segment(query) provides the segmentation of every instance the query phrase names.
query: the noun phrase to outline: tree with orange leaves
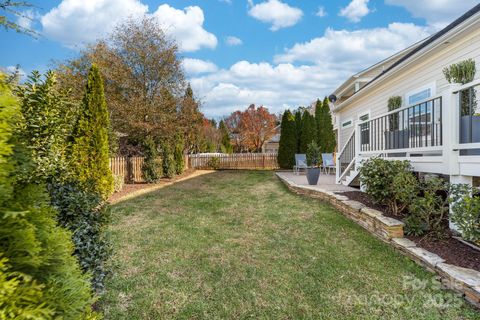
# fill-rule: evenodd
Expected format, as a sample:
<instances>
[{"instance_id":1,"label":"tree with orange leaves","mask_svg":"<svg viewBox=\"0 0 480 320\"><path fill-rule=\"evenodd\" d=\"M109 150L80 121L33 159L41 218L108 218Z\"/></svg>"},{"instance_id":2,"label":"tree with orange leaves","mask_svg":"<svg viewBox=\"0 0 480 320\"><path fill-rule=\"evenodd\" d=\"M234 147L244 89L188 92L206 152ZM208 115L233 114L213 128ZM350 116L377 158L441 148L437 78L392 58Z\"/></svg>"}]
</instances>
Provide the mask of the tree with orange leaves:
<instances>
[{"instance_id":1,"label":"tree with orange leaves","mask_svg":"<svg viewBox=\"0 0 480 320\"><path fill-rule=\"evenodd\" d=\"M274 130L277 120L276 116L268 111L268 109L263 106L257 107L252 103L244 112L238 111L234 112L225 121L234 138L233 140L236 151L243 151L260 152L264 143L275 134Z\"/></svg>"}]
</instances>

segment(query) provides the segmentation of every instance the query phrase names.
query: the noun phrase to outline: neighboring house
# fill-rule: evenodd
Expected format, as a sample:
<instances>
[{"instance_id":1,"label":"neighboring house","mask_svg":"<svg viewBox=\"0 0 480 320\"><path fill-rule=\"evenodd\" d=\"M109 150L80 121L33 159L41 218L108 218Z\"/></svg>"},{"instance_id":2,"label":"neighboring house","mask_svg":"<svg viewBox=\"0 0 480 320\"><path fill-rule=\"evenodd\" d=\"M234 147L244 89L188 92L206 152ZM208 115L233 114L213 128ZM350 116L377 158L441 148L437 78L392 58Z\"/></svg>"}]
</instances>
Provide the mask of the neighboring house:
<instances>
[{"instance_id":1,"label":"neighboring house","mask_svg":"<svg viewBox=\"0 0 480 320\"><path fill-rule=\"evenodd\" d=\"M280 124L273 129L274 131L274 135L262 145L262 153L278 153L280 137L281 133L280 132Z\"/></svg>"},{"instance_id":2,"label":"neighboring house","mask_svg":"<svg viewBox=\"0 0 480 320\"><path fill-rule=\"evenodd\" d=\"M337 98L332 107L338 132L337 182L347 184L358 183L358 171L361 160L374 156L380 156L389 159L405 159L410 161L415 171L443 175L453 183L464 183L478 185L480 173L480 105L478 101L480 85L480 71L478 70L474 81L465 85L449 84L442 73L443 68L460 61L472 58L480 69L480 4L446 27L430 37L365 70L350 78L333 93ZM402 99L402 107L389 113L387 107L388 98L399 95Z\"/></svg>"}]
</instances>

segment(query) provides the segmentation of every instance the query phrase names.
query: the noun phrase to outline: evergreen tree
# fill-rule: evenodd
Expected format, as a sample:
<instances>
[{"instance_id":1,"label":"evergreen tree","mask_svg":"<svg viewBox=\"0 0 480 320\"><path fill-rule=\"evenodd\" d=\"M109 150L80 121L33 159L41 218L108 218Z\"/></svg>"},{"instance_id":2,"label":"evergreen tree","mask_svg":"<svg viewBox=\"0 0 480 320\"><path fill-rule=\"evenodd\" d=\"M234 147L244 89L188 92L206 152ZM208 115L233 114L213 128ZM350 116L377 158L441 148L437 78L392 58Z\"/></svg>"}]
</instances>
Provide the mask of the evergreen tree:
<instances>
[{"instance_id":1,"label":"evergreen tree","mask_svg":"<svg viewBox=\"0 0 480 320\"><path fill-rule=\"evenodd\" d=\"M219 129L221 137L221 151L224 153L229 153L229 154L233 152L233 147L230 140L230 135L227 127L224 121L222 119L219 124Z\"/></svg>"},{"instance_id":2,"label":"evergreen tree","mask_svg":"<svg viewBox=\"0 0 480 320\"><path fill-rule=\"evenodd\" d=\"M184 144L184 140L182 136L177 134L177 138L175 144L174 154L175 168L176 174L182 174L184 170L185 165L184 152L185 145Z\"/></svg>"},{"instance_id":3,"label":"evergreen tree","mask_svg":"<svg viewBox=\"0 0 480 320\"><path fill-rule=\"evenodd\" d=\"M172 178L175 176L176 170L176 166L174 156L172 152L171 148L168 144L164 144L162 147L162 167L164 176L168 178Z\"/></svg>"},{"instance_id":4,"label":"evergreen tree","mask_svg":"<svg viewBox=\"0 0 480 320\"><path fill-rule=\"evenodd\" d=\"M103 83L98 67L93 64L89 71L85 94L83 99L83 103L73 137L74 140L72 148L72 165L76 174L76 177L84 189L97 193L105 200L113 191L113 177L110 170L109 159L109 144L108 140L109 130L109 118L104 94Z\"/></svg>"},{"instance_id":5,"label":"evergreen tree","mask_svg":"<svg viewBox=\"0 0 480 320\"><path fill-rule=\"evenodd\" d=\"M162 169L158 159L158 155L157 146L153 138L149 137L145 139L144 148L144 161L142 167L142 174L146 182L151 183L156 183L161 177L162 173Z\"/></svg>"},{"instance_id":6,"label":"evergreen tree","mask_svg":"<svg viewBox=\"0 0 480 320\"><path fill-rule=\"evenodd\" d=\"M321 149L322 153L331 153L335 150L336 142L332 121L328 100L325 96L323 103L317 100L316 111L316 121L318 130L317 133L317 142Z\"/></svg>"},{"instance_id":7,"label":"evergreen tree","mask_svg":"<svg viewBox=\"0 0 480 320\"><path fill-rule=\"evenodd\" d=\"M283 115L281 125L281 134L279 143L278 158L278 162L280 167L284 169L291 169L295 164L296 143L295 128L295 119L293 115L290 110L286 110Z\"/></svg>"},{"instance_id":8,"label":"evergreen tree","mask_svg":"<svg viewBox=\"0 0 480 320\"><path fill-rule=\"evenodd\" d=\"M317 133L315 119L308 111L303 112L302 121L302 129L300 139L300 148L299 152L304 154L307 152L308 146L311 142L316 140L317 136Z\"/></svg>"},{"instance_id":9,"label":"evergreen tree","mask_svg":"<svg viewBox=\"0 0 480 320\"><path fill-rule=\"evenodd\" d=\"M302 127L302 112L300 108L295 112L295 125L296 145L296 153L299 153L300 151L300 143Z\"/></svg>"},{"instance_id":10,"label":"evergreen tree","mask_svg":"<svg viewBox=\"0 0 480 320\"><path fill-rule=\"evenodd\" d=\"M23 131L25 127L17 100L13 95L9 86L4 83L5 76L0 73L0 240L0 318L4 319L86 319L94 300L92 296L88 276L82 273L77 260L73 253L73 245L69 233L56 222L56 211L50 206L47 192L42 182L31 178L38 175L28 147L29 141L24 139Z\"/></svg>"},{"instance_id":11,"label":"evergreen tree","mask_svg":"<svg viewBox=\"0 0 480 320\"><path fill-rule=\"evenodd\" d=\"M317 131L317 136L316 140L317 144L321 149L322 147L322 143L321 139L322 133L323 128L321 124L322 124L321 117L322 119L322 114L323 102L319 99L317 99L315 106L315 119Z\"/></svg>"}]
</instances>

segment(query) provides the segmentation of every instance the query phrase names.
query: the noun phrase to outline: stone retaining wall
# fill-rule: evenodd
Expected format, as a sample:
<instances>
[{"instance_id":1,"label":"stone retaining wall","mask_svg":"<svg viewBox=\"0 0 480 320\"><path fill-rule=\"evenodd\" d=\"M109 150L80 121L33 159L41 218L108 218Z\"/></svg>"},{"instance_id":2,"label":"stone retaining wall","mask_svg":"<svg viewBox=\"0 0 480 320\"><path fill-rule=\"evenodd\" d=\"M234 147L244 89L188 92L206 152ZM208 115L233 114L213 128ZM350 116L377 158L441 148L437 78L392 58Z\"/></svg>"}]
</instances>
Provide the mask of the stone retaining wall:
<instances>
[{"instance_id":1,"label":"stone retaining wall","mask_svg":"<svg viewBox=\"0 0 480 320\"><path fill-rule=\"evenodd\" d=\"M347 197L340 194L321 189L317 186L313 187L303 185L299 185L277 173L277 175L284 184L294 193L322 200L331 204L340 211L343 215L352 220L382 240L392 245L414 261L428 270L436 273L441 277L443 285L461 294L468 301L480 309L480 272L470 269L459 267L445 263L444 259L437 255L417 246L415 242L405 238L403 229L404 223L400 221L386 216L380 211L370 208L359 202L351 200Z\"/></svg>"}]
</instances>

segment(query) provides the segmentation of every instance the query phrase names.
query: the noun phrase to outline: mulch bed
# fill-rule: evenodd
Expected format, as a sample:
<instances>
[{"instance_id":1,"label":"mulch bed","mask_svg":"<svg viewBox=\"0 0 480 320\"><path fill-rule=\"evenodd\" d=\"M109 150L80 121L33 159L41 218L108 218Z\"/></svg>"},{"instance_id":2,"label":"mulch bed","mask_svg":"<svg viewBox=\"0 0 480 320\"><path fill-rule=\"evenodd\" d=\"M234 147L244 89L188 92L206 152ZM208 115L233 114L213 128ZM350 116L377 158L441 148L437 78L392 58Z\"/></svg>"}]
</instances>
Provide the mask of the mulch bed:
<instances>
[{"instance_id":1,"label":"mulch bed","mask_svg":"<svg viewBox=\"0 0 480 320\"><path fill-rule=\"evenodd\" d=\"M150 183L143 183L125 184L122 190L113 194L108 200L110 202L114 202L121 198L125 197L127 195L141 190L150 188L154 186L161 185L167 182L171 182L190 175L196 170L192 169L187 169L180 175L174 177L173 179L163 178L157 183L152 184Z\"/></svg>"},{"instance_id":2,"label":"mulch bed","mask_svg":"<svg viewBox=\"0 0 480 320\"><path fill-rule=\"evenodd\" d=\"M480 271L480 251L476 250L452 237L454 235L449 232L448 237L444 239L439 240L428 237L418 237L405 235L405 237L415 242L419 246L442 257L447 263L466 268L470 268L475 270ZM380 211L384 213L384 215L399 220L403 220L402 216L393 215L386 206L377 204L371 201L368 195L360 191L351 191L339 193L349 198L359 202L369 207Z\"/></svg>"}]
</instances>

